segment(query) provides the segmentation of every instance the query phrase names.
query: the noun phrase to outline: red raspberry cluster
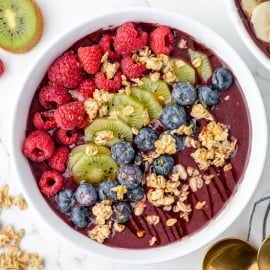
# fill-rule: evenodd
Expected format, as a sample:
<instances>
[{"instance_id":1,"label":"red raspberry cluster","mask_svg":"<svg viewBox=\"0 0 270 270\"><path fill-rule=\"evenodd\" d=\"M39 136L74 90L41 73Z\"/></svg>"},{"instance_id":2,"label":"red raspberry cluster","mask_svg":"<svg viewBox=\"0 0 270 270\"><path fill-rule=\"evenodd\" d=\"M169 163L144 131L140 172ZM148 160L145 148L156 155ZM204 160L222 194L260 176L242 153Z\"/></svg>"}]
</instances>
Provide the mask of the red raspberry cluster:
<instances>
[{"instance_id":1,"label":"red raspberry cluster","mask_svg":"<svg viewBox=\"0 0 270 270\"><path fill-rule=\"evenodd\" d=\"M116 92L122 87L122 75L124 75L129 79L139 78L147 72L146 64L138 63L132 58L132 54L140 50L145 46L149 46L152 52L159 54L170 54L173 43L173 35L170 29L164 26L158 26L149 34L140 28L140 24L136 24L129 22L118 27L115 33L109 30L99 38L99 41L94 44L92 40L87 44L78 44L66 52L55 60L48 69L47 78L47 84L42 86L39 90L38 96L40 104L33 106L38 109L33 113L33 131L29 133L24 141L22 150L26 157L35 162L44 162L47 168L40 177L39 186L42 192L48 196L52 196L61 190L64 180L63 174L66 169L66 163L70 150L74 144L78 142L80 130L88 124L88 117L84 109L84 100L93 97L93 94L96 89L104 89L112 92ZM120 67L115 71L113 76L108 77L103 66L104 60L112 64L116 62L120 63ZM0 59L0 77L4 71L4 66Z\"/></svg>"}]
</instances>

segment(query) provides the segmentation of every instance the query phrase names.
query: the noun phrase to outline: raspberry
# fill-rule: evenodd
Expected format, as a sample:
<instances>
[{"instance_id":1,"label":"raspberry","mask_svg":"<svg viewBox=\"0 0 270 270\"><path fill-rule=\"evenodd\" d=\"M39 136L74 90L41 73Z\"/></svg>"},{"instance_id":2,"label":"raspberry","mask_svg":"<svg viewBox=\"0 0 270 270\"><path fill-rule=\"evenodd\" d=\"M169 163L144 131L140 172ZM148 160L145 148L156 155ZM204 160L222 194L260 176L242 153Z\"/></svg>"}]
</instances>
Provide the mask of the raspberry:
<instances>
[{"instance_id":1,"label":"raspberry","mask_svg":"<svg viewBox=\"0 0 270 270\"><path fill-rule=\"evenodd\" d=\"M140 49L147 44L148 37L147 33L140 30L135 29L135 25L133 23L129 22L122 25L117 29L117 31L114 42L114 47L116 52L123 54L131 53L132 52Z\"/></svg>"},{"instance_id":2,"label":"raspberry","mask_svg":"<svg viewBox=\"0 0 270 270\"><path fill-rule=\"evenodd\" d=\"M5 67L3 62L0 58L0 77L4 74L5 70Z\"/></svg>"},{"instance_id":3,"label":"raspberry","mask_svg":"<svg viewBox=\"0 0 270 270\"><path fill-rule=\"evenodd\" d=\"M83 71L78 60L76 56L73 52L70 51L65 53L65 54L61 56L49 67L48 74L50 81L58 85L61 85L67 88L74 88L78 87L79 83L81 82L82 78Z\"/></svg>"},{"instance_id":4,"label":"raspberry","mask_svg":"<svg viewBox=\"0 0 270 270\"><path fill-rule=\"evenodd\" d=\"M54 118L54 112L52 111L45 111L43 112L36 112L33 117L33 123L36 128L40 130L49 130L55 128L56 128L57 125Z\"/></svg>"},{"instance_id":5,"label":"raspberry","mask_svg":"<svg viewBox=\"0 0 270 270\"><path fill-rule=\"evenodd\" d=\"M59 142L65 145L69 145L75 143L78 137L78 133L76 129L70 130L59 129L57 132L57 137Z\"/></svg>"},{"instance_id":6,"label":"raspberry","mask_svg":"<svg viewBox=\"0 0 270 270\"><path fill-rule=\"evenodd\" d=\"M162 54L169 55L173 47L173 35L170 29L166 26L160 26L158 27L150 33L149 42L150 49L155 53L158 54Z\"/></svg>"},{"instance_id":7,"label":"raspberry","mask_svg":"<svg viewBox=\"0 0 270 270\"><path fill-rule=\"evenodd\" d=\"M48 159L48 163L51 169L52 169L56 170L60 172L64 172L66 170L66 166L65 164L67 160L69 152L70 152L69 148L68 148L65 146L61 146L57 148L56 148L54 152L50 158Z\"/></svg>"},{"instance_id":8,"label":"raspberry","mask_svg":"<svg viewBox=\"0 0 270 270\"><path fill-rule=\"evenodd\" d=\"M116 52L115 51L113 47L113 36L110 34L105 34L100 40L99 44L104 54L107 52L110 59L115 59L119 58L120 55Z\"/></svg>"},{"instance_id":9,"label":"raspberry","mask_svg":"<svg viewBox=\"0 0 270 270\"><path fill-rule=\"evenodd\" d=\"M44 171L40 179L39 184L40 189L43 194L47 196L53 196L57 194L61 189L63 185L64 181L64 179L62 175L58 172L56 170L53 170L49 171Z\"/></svg>"},{"instance_id":10,"label":"raspberry","mask_svg":"<svg viewBox=\"0 0 270 270\"><path fill-rule=\"evenodd\" d=\"M35 162L41 162L49 158L50 158L54 151L54 142L50 135L47 133L43 131L35 130L30 133L25 139L23 145L22 150L25 156L29 158L31 160Z\"/></svg>"},{"instance_id":11,"label":"raspberry","mask_svg":"<svg viewBox=\"0 0 270 270\"><path fill-rule=\"evenodd\" d=\"M58 126L63 129L68 130L73 130L75 127L82 128L87 124L87 115L84 109L84 107L83 102L77 101L73 102L71 102L63 105L58 108L54 113L55 120Z\"/></svg>"},{"instance_id":12,"label":"raspberry","mask_svg":"<svg viewBox=\"0 0 270 270\"><path fill-rule=\"evenodd\" d=\"M91 79L84 79L80 84L77 90L78 93L82 95L83 98L81 99L83 100L90 97L93 97L93 93L96 88L96 86L95 82Z\"/></svg>"},{"instance_id":13,"label":"raspberry","mask_svg":"<svg viewBox=\"0 0 270 270\"><path fill-rule=\"evenodd\" d=\"M78 57L82 66L86 72L90 74L94 74L97 72L98 72L101 61L102 56L102 52L100 46L96 45L91 45L93 46L81 47L78 50Z\"/></svg>"},{"instance_id":14,"label":"raspberry","mask_svg":"<svg viewBox=\"0 0 270 270\"><path fill-rule=\"evenodd\" d=\"M47 85L43 87L42 87L39 94L39 100L42 106L47 109L55 109L59 106L63 105L71 101L71 96L68 92L67 89L62 86L52 85Z\"/></svg>"},{"instance_id":15,"label":"raspberry","mask_svg":"<svg viewBox=\"0 0 270 270\"><path fill-rule=\"evenodd\" d=\"M95 78L95 82L98 89L105 89L112 92L115 92L121 88L121 84L122 82L121 77L121 73L119 70L115 75L113 79L107 79L104 73L100 72L96 73Z\"/></svg>"},{"instance_id":16,"label":"raspberry","mask_svg":"<svg viewBox=\"0 0 270 270\"><path fill-rule=\"evenodd\" d=\"M123 72L127 77L128 79L137 78L141 77L146 70L146 68L145 64L138 63L134 63L131 56L127 55L128 56L124 56L121 61L121 68Z\"/></svg>"}]
</instances>

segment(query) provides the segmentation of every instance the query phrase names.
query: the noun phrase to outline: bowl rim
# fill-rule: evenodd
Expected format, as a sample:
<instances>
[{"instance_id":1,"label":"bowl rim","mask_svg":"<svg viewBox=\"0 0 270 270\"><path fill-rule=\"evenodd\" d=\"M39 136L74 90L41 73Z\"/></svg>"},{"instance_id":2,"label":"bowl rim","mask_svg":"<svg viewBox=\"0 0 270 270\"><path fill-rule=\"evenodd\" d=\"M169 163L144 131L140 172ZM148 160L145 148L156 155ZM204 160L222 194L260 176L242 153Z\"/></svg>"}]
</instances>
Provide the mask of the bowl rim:
<instances>
[{"instance_id":1,"label":"bowl rim","mask_svg":"<svg viewBox=\"0 0 270 270\"><path fill-rule=\"evenodd\" d=\"M255 43L252 39L245 27L238 12L237 8L235 4L235 0L228 0L225 5L226 5L234 27L235 27L238 34L242 40L245 45L253 55L266 69L270 70L270 57L267 57L267 56Z\"/></svg>"},{"instance_id":2,"label":"bowl rim","mask_svg":"<svg viewBox=\"0 0 270 270\"><path fill-rule=\"evenodd\" d=\"M188 255L209 243L225 231L236 219L245 208L252 196L259 182L265 160L267 144L267 133L266 116L262 99L259 90L253 77L243 60L226 41L212 30L191 18L173 12L145 7L123 8L99 14L75 26L52 40L40 53L27 73L16 103L12 123L11 156L19 184L30 206L46 226L60 238L87 254L98 256L103 259L118 263L146 264L162 262ZM27 161L20 150L23 140L28 110L34 91L40 82L52 60L54 59L78 39L98 28L99 25L112 19L115 26L127 21L144 21L160 23L175 27L189 34L219 55L224 60L219 49L222 44L222 51L225 50L233 64L227 63L233 70L241 70L245 75L245 79L239 82L242 88L248 87L248 92L253 91L246 97L250 112L255 112L259 119L250 113L252 134L252 146L256 143L260 150L256 147L251 147L251 153L245 174L249 175L240 185L235 195L230 198L228 203L223 210L202 229L188 237L184 237L181 241L157 248L134 250L108 247L97 243L76 232L61 220L56 214L51 215L52 211L35 185L27 185L24 180L33 178ZM260 133L252 126L255 120L264 132ZM207 33L213 43L205 41L202 33ZM256 170L250 165L256 163ZM32 78L40 78L35 83ZM72 40L68 37L73 34ZM195 240L198 246L193 245ZM94 29L90 28L95 24ZM229 211L233 205L233 210Z\"/></svg>"}]
</instances>

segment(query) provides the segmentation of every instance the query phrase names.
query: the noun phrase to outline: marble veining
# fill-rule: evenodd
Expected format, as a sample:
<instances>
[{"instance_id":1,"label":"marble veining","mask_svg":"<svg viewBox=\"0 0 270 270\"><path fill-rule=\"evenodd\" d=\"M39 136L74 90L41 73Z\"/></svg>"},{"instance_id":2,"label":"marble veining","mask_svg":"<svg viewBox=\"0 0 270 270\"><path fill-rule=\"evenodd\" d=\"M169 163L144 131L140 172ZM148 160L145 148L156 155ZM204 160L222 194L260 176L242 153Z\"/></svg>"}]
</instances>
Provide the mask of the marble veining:
<instances>
[{"instance_id":1,"label":"marble veining","mask_svg":"<svg viewBox=\"0 0 270 270\"><path fill-rule=\"evenodd\" d=\"M169 10L189 16L205 24L221 35L231 44L244 60L255 78L262 94L269 123L270 115L270 78L269 73L252 55L244 45L230 21L229 16L225 16L225 6L223 1L209 0L200 1L194 0L104 0L95 1L83 0L60 0L56 1L46 0L37 0L44 14L46 27L41 41L36 48L24 55L15 55L0 49L0 58L6 63L6 73L0 80L0 91L1 95L0 104L0 185L10 184L10 194L17 194L20 190L15 179L13 165L10 161L10 151L11 121L14 115L14 109L21 85L30 67L33 59L38 56L40 51L59 33L100 12L123 7L142 6ZM25 228L26 234L22 242L22 247L29 251L36 251L43 257L45 264L44 270L85 270L92 269L123 270L127 269L154 270L169 269L174 270L182 268L197 270L201 269L201 259L206 247L182 258L154 265L140 265L142 266L116 264L87 255L75 249L48 229L44 223L36 216L29 206L26 211L22 212L14 208L1 210L0 221L1 225L12 224L16 229ZM249 216L252 209L253 203L270 192L270 187L268 183L270 178L270 156L268 150L265 166L259 186L248 206L239 218L219 237L232 236L247 237Z\"/></svg>"}]
</instances>

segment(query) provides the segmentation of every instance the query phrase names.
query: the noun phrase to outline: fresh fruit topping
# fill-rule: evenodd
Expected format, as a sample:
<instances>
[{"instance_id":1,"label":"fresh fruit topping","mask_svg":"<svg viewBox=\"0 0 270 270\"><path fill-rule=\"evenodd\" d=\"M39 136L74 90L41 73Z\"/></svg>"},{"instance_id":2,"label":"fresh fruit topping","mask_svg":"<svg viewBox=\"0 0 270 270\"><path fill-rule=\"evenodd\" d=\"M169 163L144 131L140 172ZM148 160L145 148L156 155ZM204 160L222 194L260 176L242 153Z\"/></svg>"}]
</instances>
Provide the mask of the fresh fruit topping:
<instances>
[{"instance_id":1,"label":"fresh fruit topping","mask_svg":"<svg viewBox=\"0 0 270 270\"><path fill-rule=\"evenodd\" d=\"M70 152L69 148L68 148L64 146L59 146L59 147L55 149L54 153L52 155L48 160L48 165L49 163L50 168L56 170L60 172L64 172L66 169L66 162L68 158L69 152Z\"/></svg>"},{"instance_id":2,"label":"fresh fruit topping","mask_svg":"<svg viewBox=\"0 0 270 270\"><path fill-rule=\"evenodd\" d=\"M121 61L121 67L123 74L127 76L128 79L139 78L147 71L145 64L141 63L135 63L130 55L127 55L123 57Z\"/></svg>"},{"instance_id":3,"label":"fresh fruit topping","mask_svg":"<svg viewBox=\"0 0 270 270\"><path fill-rule=\"evenodd\" d=\"M76 127L81 128L83 128L87 123L87 115L84 109L84 105L83 102L77 101L73 102L71 102L63 105L58 108L54 113L55 120L58 126L62 129L68 130L72 130L76 128Z\"/></svg>"},{"instance_id":4,"label":"fresh fruit topping","mask_svg":"<svg viewBox=\"0 0 270 270\"><path fill-rule=\"evenodd\" d=\"M131 162L134 158L135 151L129 142L118 142L114 144L113 144L111 148L111 155L115 162L119 164L127 164Z\"/></svg>"},{"instance_id":5,"label":"fresh fruit topping","mask_svg":"<svg viewBox=\"0 0 270 270\"><path fill-rule=\"evenodd\" d=\"M137 187L133 189L129 189L127 193L127 198L130 200L135 201L139 201L143 199L145 195L144 188L141 185L137 186Z\"/></svg>"},{"instance_id":6,"label":"fresh fruit topping","mask_svg":"<svg viewBox=\"0 0 270 270\"><path fill-rule=\"evenodd\" d=\"M82 95L81 99L83 100L90 97L93 97L93 94L96 88L95 82L91 79L87 78L89 79L83 79L80 84L77 90L75 91L77 92L81 95Z\"/></svg>"},{"instance_id":7,"label":"fresh fruit topping","mask_svg":"<svg viewBox=\"0 0 270 270\"><path fill-rule=\"evenodd\" d=\"M146 90L141 89L137 87L133 87L131 90L131 95L134 97L146 108L150 118L150 120L154 119L158 119L162 110L162 106L159 102L154 96L153 93L150 92Z\"/></svg>"},{"instance_id":8,"label":"fresh fruit topping","mask_svg":"<svg viewBox=\"0 0 270 270\"><path fill-rule=\"evenodd\" d=\"M174 165L174 161L173 157L167 154L163 154L161 155L153 161L150 168L151 172L155 173L159 175L168 175L172 170Z\"/></svg>"},{"instance_id":9,"label":"fresh fruit topping","mask_svg":"<svg viewBox=\"0 0 270 270\"><path fill-rule=\"evenodd\" d=\"M154 96L162 105L165 104L169 103L171 100L171 94L170 89L168 85L165 81L161 80L154 81L151 79L147 77L144 77L141 79L143 83L144 84L139 87L142 88L142 89L150 91Z\"/></svg>"},{"instance_id":10,"label":"fresh fruit topping","mask_svg":"<svg viewBox=\"0 0 270 270\"><path fill-rule=\"evenodd\" d=\"M80 182L84 180L90 183L95 184L99 183L107 179L116 179L117 165L111 157L107 155L95 155L91 156L83 155L75 156L73 162L68 162L68 166L72 165L70 168L73 179L76 183L80 184Z\"/></svg>"},{"instance_id":11,"label":"fresh fruit topping","mask_svg":"<svg viewBox=\"0 0 270 270\"><path fill-rule=\"evenodd\" d=\"M186 123L187 116L185 110L180 105L176 104L167 104L163 110L162 109L160 120L164 126L165 125L167 128L171 129L175 129L182 125Z\"/></svg>"},{"instance_id":12,"label":"fresh fruit topping","mask_svg":"<svg viewBox=\"0 0 270 270\"><path fill-rule=\"evenodd\" d=\"M35 130L30 133L25 139L23 144L23 148L22 148L24 155L34 162L41 162L51 157L54 151L54 142L51 136L47 133L43 131Z\"/></svg>"},{"instance_id":13,"label":"fresh fruit topping","mask_svg":"<svg viewBox=\"0 0 270 270\"><path fill-rule=\"evenodd\" d=\"M107 199L115 201L117 200L117 192L112 189L116 187L120 184L117 181L113 180L106 180L101 183L100 184L98 188L99 199L102 200L107 200Z\"/></svg>"},{"instance_id":14,"label":"fresh fruit topping","mask_svg":"<svg viewBox=\"0 0 270 270\"><path fill-rule=\"evenodd\" d=\"M43 87L42 87L39 94L39 101L44 108L49 109L55 109L62 105L63 105L71 101L71 95L69 94L67 89L62 86L52 85L47 85Z\"/></svg>"},{"instance_id":15,"label":"fresh fruit topping","mask_svg":"<svg viewBox=\"0 0 270 270\"><path fill-rule=\"evenodd\" d=\"M101 48L104 54L107 53L108 53L108 57L111 59L115 59L119 57L119 54L115 52L114 48L113 47L113 43L114 37L110 34L105 34L100 40L99 45Z\"/></svg>"},{"instance_id":16,"label":"fresh fruit topping","mask_svg":"<svg viewBox=\"0 0 270 270\"><path fill-rule=\"evenodd\" d=\"M144 120L143 115L144 109L143 105L138 102L137 99L131 96L123 94L115 94L113 98L109 105L109 113L111 116L114 112L116 114L116 118L120 119L129 125L129 126L134 127L138 129L142 127L144 123Z\"/></svg>"},{"instance_id":17,"label":"fresh fruit topping","mask_svg":"<svg viewBox=\"0 0 270 270\"><path fill-rule=\"evenodd\" d=\"M110 147L115 143L121 141L132 142L133 136L131 128L125 123L121 120L117 119L116 120L103 118L98 118L92 122L89 126L85 128L85 134L87 141L97 143L95 144L104 145Z\"/></svg>"},{"instance_id":18,"label":"fresh fruit topping","mask_svg":"<svg viewBox=\"0 0 270 270\"><path fill-rule=\"evenodd\" d=\"M154 53L158 54L162 54L169 55L173 47L173 43L174 39L173 35L169 27L165 26L158 26L156 29L151 32L149 39L149 44L150 48Z\"/></svg>"},{"instance_id":19,"label":"fresh fruit topping","mask_svg":"<svg viewBox=\"0 0 270 270\"><path fill-rule=\"evenodd\" d=\"M115 51L121 54L126 54L134 52L134 51L142 49L147 43L148 39L148 34L145 32L136 29L134 24L130 22L126 23L125 23L119 27L118 27L116 35L114 41L114 45Z\"/></svg>"},{"instance_id":20,"label":"fresh fruit topping","mask_svg":"<svg viewBox=\"0 0 270 270\"><path fill-rule=\"evenodd\" d=\"M142 171L145 171L145 163L143 159L140 155L135 155L134 159L133 160L133 164L137 165Z\"/></svg>"},{"instance_id":21,"label":"fresh fruit topping","mask_svg":"<svg viewBox=\"0 0 270 270\"><path fill-rule=\"evenodd\" d=\"M183 82L188 82L192 84L194 84L196 81L196 73L194 68L182 59L174 59L172 60L173 66L173 70L176 77L178 81Z\"/></svg>"},{"instance_id":22,"label":"fresh fruit topping","mask_svg":"<svg viewBox=\"0 0 270 270\"><path fill-rule=\"evenodd\" d=\"M85 182L81 182L81 183L77 188L75 192L75 198L80 205L83 206L90 206L94 205L97 200L97 193L95 188L91 183Z\"/></svg>"},{"instance_id":23,"label":"fresh fruit topping","mask_svg":"<svg viewBox=\"0 0 270 270\"><path fill-rule=\"evenodd\" d=\"M114 202L112 206L113 209L112 218L115 223L124 223L128 221L131 217L132 215L132 211L131 207L128 203L124 202Z\"/></svg>"},{"instance_id":24,"label":"fresh fruit topping","mask_svg":"<svg viewBox=\"0 0 270 270\"><path fill-rule=\"evenodd\" d=\"M170 130L168 130L164 131L164 132L160 134L159 139L160 141L164 135L170 135L175 141L176 148L176 152L177 152L181 151L184 147L184 141L183 136L172 133L172 131Z\"/></svg>"},{"instance_id":25,"label":"fresh fruit topping","mask_svg":"<svg viewBox=\"0 0 270 270\"><path fill-rule=\"evenodd\" d=\"M82 229L83 228L87 227L90 222L90 217L89 208L87 207L80 206L76 206L72 208L70 214L70 218L75 227Z\"/></svg>"},{"instance_id":26,"label":"fresh fruit topping","mask_svg":"<svg viewBox=\"0 0 270 270\"><path fill-rule=\"evenodd\" d=\"M152 150L155 146L155 142L158 138L158 135L152 128L148 127L144 127L146 128L141 128L138 133L135 137L134 140L134 144L139 151L147 151Z\"/></svg>"},{"instance_id":27,"label":"fresh fruit topping","mask_svg":"<svg viewBox=\"0 0 270 270\"><path fill-rule=\"evenodd\" d=\"M94 74L97 72L98 72L100 66L102 55L102 51L99 45L91 45L93 46L80 47L78 50L78 57L81 64L84 70L89 74Z\"/></svg>"},{"instance_id":28,"label":"fresh fruit topping","mask_svg":"<svg viewBox=\"0 0 270 270\"><path fill-rule=\"evenodd\" d=\"M172 100L173 100L178 104L182 106L188 106L194 104L197 98L197 92L195 88L192 84L184 82L180 82L176 84L172 91Z\"/></svg>"},{"instance_id":29,"label":"fresh fruit topping","mask_svg":"<svg viewBox=\"0 0 270 270\"><path fill-rule=\"evenodd\" d=\"M54 118L54 112L52 111L45 111L43 112L36 112L33 117L33 123L36 128L40 130L50 130L56 128L57 125L56 122Z\"/></svg>"},{"instance_id":30,"label":"fresh fruit topping","mask_svg":"<svg viewBox=\"0 0 270 270\"><path fill-rule=\"evenodd\" d=\"M226 90L232 85L233 81L233 76L231 72L226 68L222 67L215 69L212 76L212 82L213 88L219 90L219 91Z\"/></svg>"},{"instance_id":31,"label":"fresh fruit topping","mask_svg":"<svg viewBox=\"0 0 270 270\"><path fill-rule=\"evenodd\" d=\"M61 191L56 195L57 209L62 213L69 213L74 205L75 205L74 195L74 191L70 189L65 189Z\"/></svg>"},{"instance_id":32,"label":"fresh fruit topping","mask_svg":"<svg viewBox=\"0 0 270 270\"><path fill-rule=\"evenodd\" d=\"M59 128L57 131L57 138L60 143L66 145L70 145L76 142L76 141L78 137L78 133L76 129L68 130L63 129Z\"/></svg>"},{"instance_id":33,"label":"fresh fruit topping","mask_svg":"<svg viewBox=\"0 0 270 270\"><path fill-rule=\"evenodd\" d=\"M63 185L64 181L64 179L62 175L57 171L56 170L53 170L49 171L45 171L43 172L39 182L39 186L42 193L47 196L53 196L57 194L61 189Z\"/></svg>"},{"instance_id":34,"label":"fresh fruit topping","mask_svg":"<svg viewBox=\"0 0 270 270\"><path fill-rule=\"evenodd\" d=\"M82 79L83 70L82 69L79 61L77 57L72 51L68 51L63 55L56 59L54 63L49 67L48 72L48 76L51 82L65 87L70 89L77 88L79 85Z\"/></svg>"},{"instance_id":35,"label":"fresh fruit topping","mask_svg":"<svg viewBox=\"0 0 270 270\"><path fill-rule=\"evenodd\" d=\"M97 72L95 75L95 83L98 89L103 89L107 90L111 92L115 92L121 88L121 82L122 84L121 76L121 72L119 71L117 71L113 79L107 79L104 73L102 72Z\"/></svg>"},{"instance_id":36,"label":"fresh fruit topping","mask_svg":"<svg viewBox=\"0 0 270 270\"><path fill-rule=\"evenodd\" d=\"M241 0L240 3L241 1L241 6L245 13L248 18L250 18L255 7L259 5L261 3L267 1L265 0Z\"/></svg>"},{"instance_id":37,"label":"fresh fruit topping","mask_svg":"<svg viewBox=\"0 0 270 270\"><path fill-rule=\"evenodd\" d=\"M192 65L195 67L200 78L203 82L207 82L211 76L212 74L212 69L211 64L207 55L201 52L195 51L191 49L188 49L188 52L191 59Z\"/></svg>"},{"instance_id":38,"label":"fresh fruit topping","mask_svg":"<svg viewBox=\"0 0 270 270\"><path fill-rule=\"evenodd\" d=\"M205 86L207 85L198 87L198 91L199 101L200 103L205 104L210 107L217 104L218 103L220 99L220 95L219 94L216 90L214 90L209 86Z\"/></svg>"},{"instance_id":39,"label":"fresh fruit topping","mask_svg":"<svg viewBox=\"0 0 270 270\"><path fill-rule=\"evenodd\" d=\"M9 51L16 53L24 53L28 51L34 47L39 41L42 35L43 31L43 17L41 11L39 7L35 1L23 0L19 1L15 0L10 0L8 1L1 1L0 6L0 47Z\"/></svg>"},{"instance_id":40,"label":"fresh fruit topping","mask_svg":"<svg viewBox=\"0 0 270 270\"><path fill-rule=\"evenodd\" d=\"M3 61L0 59L0 77L4 74L5 70L5 66Z\"/></svg>"},{"instance_id":41,"label":"fresh fruit topping","mask_svg":"<svg viewBox=\"0 0 270 270\"><path fill-rule=\"evenodd\" d=\"M135 188L141 183L142 179L142 172L140 168L136 165L132 164L126 164L124 165L118 169L117 174L117 179L119 183L125 186L129 189L131 189Z\"/></svg>"}]
</instances>

